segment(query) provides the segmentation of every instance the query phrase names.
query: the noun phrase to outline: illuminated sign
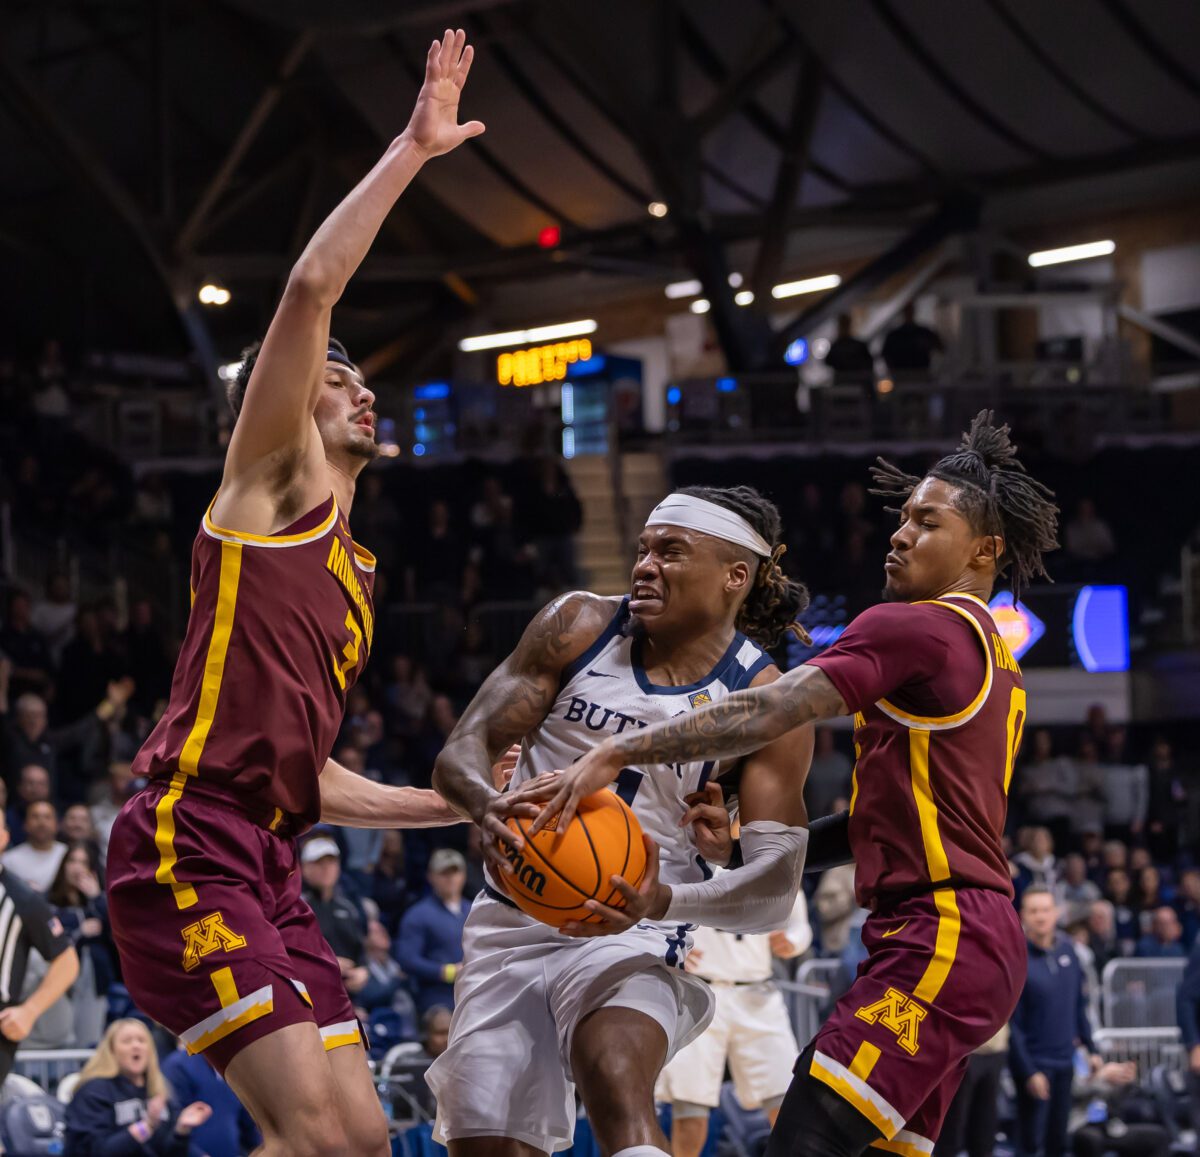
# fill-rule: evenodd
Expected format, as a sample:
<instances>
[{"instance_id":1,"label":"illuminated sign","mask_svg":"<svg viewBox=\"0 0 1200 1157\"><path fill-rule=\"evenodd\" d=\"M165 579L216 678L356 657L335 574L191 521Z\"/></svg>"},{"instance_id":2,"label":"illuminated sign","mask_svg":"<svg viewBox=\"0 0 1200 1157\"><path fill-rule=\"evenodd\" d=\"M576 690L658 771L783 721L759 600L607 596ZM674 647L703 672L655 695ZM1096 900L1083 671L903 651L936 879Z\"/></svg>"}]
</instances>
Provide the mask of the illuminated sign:
<instances>
[{"instance_id":1,"label":"illuminated sign","mask_svg":"<svg viewBox=\"0 0 1200 1157\"><path fill-rule=\"evenodd\" d=\"M567 365L589 361L592 357L592 341L584 338L515 351L501 353L497 359L497 381L502 386L526 387L554 381L561 381L567 376Z\"/></svg>"},{"instance_id":2,"label":"illuminated sign","mask_svg":"<svg viewBox=\"0 0 1200 1157\"><path fill-rule=\"evenodd\" d=\"M1112 671L1124 671L1129 669L1129 639L1127 593L1125 586L1113 585L1091 585L1081 588L1072 613L1072 637L1081 663L1089 672Z\"/></svg>"},{"instance_id":3,"label":"illuminated sign","mask_svg":"<svg viewBox=\"0 0 1200 1157\"><path fill-rule=\"evenodd\" d=\"M1014 657L1019 660L1045 634L1045 623L1022 602L1015 602L1011 592L1002 592L991 600L989 607L1000 634Z\"/></svg>"}]
</instances>

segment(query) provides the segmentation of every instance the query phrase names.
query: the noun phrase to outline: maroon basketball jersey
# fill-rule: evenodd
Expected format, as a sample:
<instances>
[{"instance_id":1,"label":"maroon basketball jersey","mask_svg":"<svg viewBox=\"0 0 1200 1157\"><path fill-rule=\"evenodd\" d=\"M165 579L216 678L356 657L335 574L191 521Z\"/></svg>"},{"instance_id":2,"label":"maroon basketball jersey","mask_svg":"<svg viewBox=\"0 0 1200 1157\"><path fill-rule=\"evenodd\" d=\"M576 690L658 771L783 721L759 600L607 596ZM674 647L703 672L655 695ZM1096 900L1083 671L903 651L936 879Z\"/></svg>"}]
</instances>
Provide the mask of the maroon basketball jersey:
<instances>
[{"instance_id":1,"label":"maroon basketball jersey","mask_svg":"<svg viewBox=\"0 0 1200 1157\"><path fill-rule=\"evenodd\" d=\"M857 902L872 908L895 897L933 888L975 886L1013 894L1011 879L1001 843L1007 808L1007 794L1026 718L1026 696L1019 667L999 633L985 603L968 593L951 593L939 599L913 604L880 604L856 618L835 645L810 661L828 675L854 715L855 764L849 833L856 864Z\"/></svg>"},{"instance_id":2,"label":"maroon basketball jersey","mask_svg":"<svg viewBox=\"0 0 1200 1157\"><path fill-rule=\"evenodd\" d=\"M276 809L299 827L316 822L320 813L318 777L332 749L343 716L347 695L366 663L374 629L373 601L374 557L354 542L333 496L276 535L261 536L219 528L207 512L193 546L191 572L192 608L166 712L134 760L135 774L170 779L175 799L194 781L241 799L253 811Z\"/></svg>"}]
</instances>

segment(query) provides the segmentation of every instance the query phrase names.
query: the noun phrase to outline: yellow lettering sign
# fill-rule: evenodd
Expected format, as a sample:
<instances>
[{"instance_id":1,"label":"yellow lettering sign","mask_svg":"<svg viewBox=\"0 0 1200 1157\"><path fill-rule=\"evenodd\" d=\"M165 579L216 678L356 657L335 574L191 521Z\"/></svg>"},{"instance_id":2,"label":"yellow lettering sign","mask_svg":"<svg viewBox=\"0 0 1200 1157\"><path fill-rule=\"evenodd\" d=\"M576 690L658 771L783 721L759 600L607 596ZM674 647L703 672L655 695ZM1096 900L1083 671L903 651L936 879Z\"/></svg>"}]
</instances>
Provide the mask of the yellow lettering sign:
<instances>
[{"instance_id":1,"label":"yellow lettering sign","mask_svg":"<svg viewBox=\"0 0 1200 1157\"><path fill-rule=\"evenodd\" d=\"M590 360L593 355L593 348L590 340L585 338L498 354L496 371L498 383L503 386L526 387L565 379L567 365Z\"/></svg>"}]
</instances>

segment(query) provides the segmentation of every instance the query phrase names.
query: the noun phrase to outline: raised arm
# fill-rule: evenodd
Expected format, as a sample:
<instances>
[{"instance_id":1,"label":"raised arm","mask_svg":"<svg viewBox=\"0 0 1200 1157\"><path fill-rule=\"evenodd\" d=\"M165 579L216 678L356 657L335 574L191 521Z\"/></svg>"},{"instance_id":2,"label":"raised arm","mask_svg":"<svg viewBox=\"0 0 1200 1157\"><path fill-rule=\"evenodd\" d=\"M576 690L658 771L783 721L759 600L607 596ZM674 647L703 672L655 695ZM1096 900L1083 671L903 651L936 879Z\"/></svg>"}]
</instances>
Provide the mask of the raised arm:
<instances>
[{"instance_id":1,"label":"raised arm","mask_svg":"<svg viewBox=\"0 0 1200 1157\"><path fill-rule=\"evenodd\" d=\"M473 58L473 49L465 44L465 33L448 31L428 49L424 82L407 128L393 141L381 159L321 225L295 264L252 371L227 455L223 490L272 477L284 462L294 465L297 457L319 448L313 414L324 379L331 312L367 253L389 212L426 160L449 151L485 130L479 121L457 124L459 98Z\"/></svg>"},{"instance_id":2,"label":"raised arm","mask_svg":"<svg viewBox=\"0 0 1200 1157\"><path fill-rule=\"evenodd\" d=\"M719 703L649 727L609 737L563 773L561 784L532 827L537 831L561 810L560 826L569 823L580 800L610 783L624 766L648 763L730 758L749 754L764 748L796 727L847 713L847 706L829 678L815 666L801 665L772 682L738 692ZM794 770L797 777L807 773L807 764Z\"/></svg>"},{"instance_id":3,"label":"raised arm","mask_svg":"<svg viewBox=\"0 0 1200 1157\"><path fill-rule=\"evenodd\" d=\"M616 610L615 601L576 591L553 600L532 620L514 651L490 675L463 714L435 762L433 786L456 811L480 825L485 856L492 868L507 872L509 865L499 845L501 841L518 848L521 843L504 824L510 814L520 814L495 786L490 769L500 756L544 719L556 699L563 670L598 638ZM524 814L535 815L538 808L525 803Z\"/></svg>"}]
</instances>

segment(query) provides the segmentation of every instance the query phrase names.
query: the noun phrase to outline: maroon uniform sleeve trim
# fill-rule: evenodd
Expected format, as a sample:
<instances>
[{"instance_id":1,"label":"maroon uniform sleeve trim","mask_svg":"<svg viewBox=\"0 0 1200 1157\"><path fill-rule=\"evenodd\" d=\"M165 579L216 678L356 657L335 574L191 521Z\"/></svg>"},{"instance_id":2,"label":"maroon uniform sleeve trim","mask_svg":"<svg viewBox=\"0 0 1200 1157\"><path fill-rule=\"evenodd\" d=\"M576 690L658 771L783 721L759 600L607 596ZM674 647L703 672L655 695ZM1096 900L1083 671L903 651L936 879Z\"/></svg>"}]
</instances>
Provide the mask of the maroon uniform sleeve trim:
<instances>
[{"instance_id":1,"label":"maroon uniform sleeve trim","mask_svg":"<svg viewBox=\"0 0 1200 1157\"><path fill-rule=\"evenodd\" d=\"M202 524L204 532L213 538L223 542L243 544L269 548L285 548L315 541L327 534L337 521L339 513L335 499L332 503L329 514L314 528L297 534L264 536L220 527L216 525L211 516L212 506L215 501L215 496L204 516Z\"/></svg>"},{"instance_id":2,"label":"maroon uniform sleeve trim","mask_svg":"<svg viewBox=\"0 0 1200 1157\"><path fill-rule=\"evenodd\" d=\"M985 632L973 614L951 602L940 600L923 600L918 605L935 605L947 608L962 616L973 627L982 648L985 660L985 675L981 689L969 705L957 713L940 717L925 717L906 712L886 699L880 699L876 704L882 712L897 722L908 726L931 730L944 730L961 726L971 720L978 712L986 701L993 682L993 665L991 652Z\"/></svg>"},{"instance_id":3,"label":"maroon uniform sleeve trim","mask_svg":"<svg viewBox=\"0 0 1200 1157\"><path fill-rule=\"evenodd\" d=\"M355 559L359 567L367 573L375 572L377 560L375 555L357 542L352 541Z\"/></svg>"}]
</instances>

